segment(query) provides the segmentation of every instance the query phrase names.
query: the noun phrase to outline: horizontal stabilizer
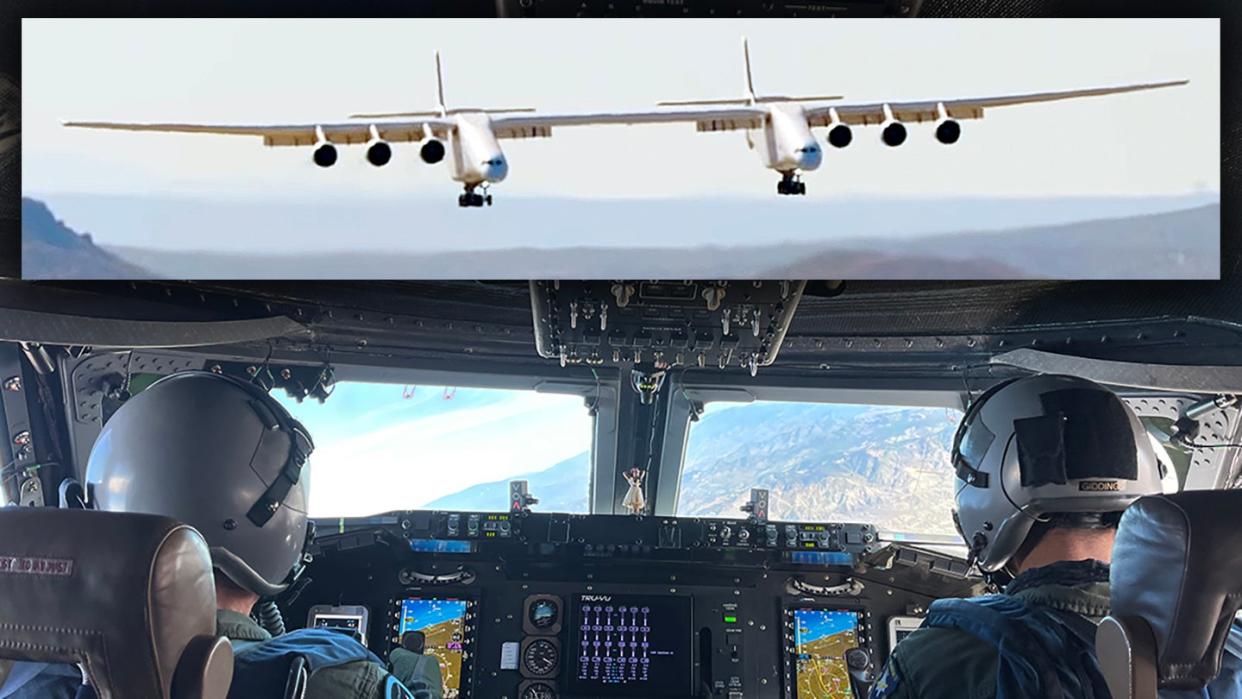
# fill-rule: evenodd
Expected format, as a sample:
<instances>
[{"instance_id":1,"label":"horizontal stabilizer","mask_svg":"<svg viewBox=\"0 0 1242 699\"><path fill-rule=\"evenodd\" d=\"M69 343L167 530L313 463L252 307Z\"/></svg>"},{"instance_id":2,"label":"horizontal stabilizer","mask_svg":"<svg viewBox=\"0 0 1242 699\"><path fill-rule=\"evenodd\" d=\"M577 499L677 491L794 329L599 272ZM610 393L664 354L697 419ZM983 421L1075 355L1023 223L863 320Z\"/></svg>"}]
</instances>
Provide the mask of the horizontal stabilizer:
<instances>
[{"instance_id":1,"label":"horizontal stabilizer","mask_svg":"<svg viewBox=\"0 0 1242 699\"><path fill-rule=\"evenodd\" d=\"M432 118L455 114L470 113L502 114L513 113L526 113L535 112L535 108L511 108L491 109L469 108L457 108L448 110L443 114L438 111L406 112L380 113L352 114L349 118L358 119L403 118Z\"/></svg>"},{"instance_id":2,"label":"horizontal stabilizer","mask_svg":"<svg viewBox=\"0 0 1242 699\"><path fill-rule=\"evenodd\" d=\"M448 110L446 114L477 113L495 114L516 113L528 113L535 112L536 108L457 108Z\"/></svg>"},{"instance_id":3,"label":"horizontal stabilizer","mask_svg":"<svg viewBox=\"0 0 1242 699\"><path fill-rule=\"evenodd\" d=\"M725 99L689 100L683 101L666 101L658 102L656 106L667 107L737 105L753 104L751 98L728 98ZM841 95L819 96L791 96L776 95L772 96L760 96L755 98L753 103L789 103L830 101L844 99Z\"/></svg>"},{"instance_id":4,"label":"horizontal stabilizer","mask_svg":"<svg viewBox=\"0 0 1242 699\"><path fill-rule=\"evenodd\" d=\"M778 96L761 96L757 98L757 103L792 102L810 102L831 101L843 99L842 95L812 96Z\"/></svg>"},{"instance_id":5,"label":"horizontal stabilizer","mask_svg":"<svg viewBox=\"0 0 1242 699\"><path fill-rule=\"evenodd\" d=\"M352 119L400 118L431 118L443 116L439 111L421 111L418 112L371 113L353 114L348 117Z\"/></svg>"},{"instance_id":6,"label":"horizontal stabilizer","mask_svg":"<svg viewBox=\"0 0 1242 699\"><path fill-rule=\"evenodd\" d=\"M743 105L751 103L748 98L734 98L730 99L717 99L697 100L675 101L662 101L657 103L657 106L663 107L670 106L700 106L723 105Z\"/></svg>"}]
</instances>

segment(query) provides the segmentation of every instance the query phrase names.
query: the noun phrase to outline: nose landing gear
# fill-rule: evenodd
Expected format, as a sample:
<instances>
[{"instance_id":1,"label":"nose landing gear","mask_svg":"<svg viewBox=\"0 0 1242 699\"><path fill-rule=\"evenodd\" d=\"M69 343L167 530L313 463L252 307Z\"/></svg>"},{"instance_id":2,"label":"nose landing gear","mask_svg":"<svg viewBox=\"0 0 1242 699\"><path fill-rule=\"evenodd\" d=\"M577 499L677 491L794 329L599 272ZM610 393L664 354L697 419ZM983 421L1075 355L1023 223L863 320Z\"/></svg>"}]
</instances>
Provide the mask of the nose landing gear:
<instances>
[{"instance_id":1,"label":"nose landing gear","mask_svg":"<svg viewBox=\"0 0 1242 699\"><path fill-rule=\"evenodd\" d=\"M484 193L477 193L475 190L480 187L478 184L466 184L464 193L459 196L458 201L459 207L465 208L472 207L492 206L493 201L492 195L488 194L486 186L482 187Z\"/></svg>"},{"instance_id":2,"label":"nose landing gear","mask_svg":"<svg viewBox=\"0 0 1242 699\"><path fill-rule=\"evenodd\" d=\"M782 172L782 180L778 182L777 187L778 194L783 195L806 195L806 184L800 180L800 176L793 172Z\"/></svg>"}]
</instances>

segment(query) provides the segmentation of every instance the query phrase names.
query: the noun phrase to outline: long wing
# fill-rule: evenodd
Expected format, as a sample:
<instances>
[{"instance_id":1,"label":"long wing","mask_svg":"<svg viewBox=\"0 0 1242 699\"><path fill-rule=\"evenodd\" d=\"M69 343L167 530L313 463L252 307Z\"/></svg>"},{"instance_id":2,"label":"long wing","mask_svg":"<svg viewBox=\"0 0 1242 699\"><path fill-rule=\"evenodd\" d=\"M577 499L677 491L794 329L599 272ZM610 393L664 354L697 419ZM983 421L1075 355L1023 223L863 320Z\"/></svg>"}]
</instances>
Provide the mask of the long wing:
<instances>
[{"instance_id":1,"label":"long wing","mask_svg":"<svg viewBox=\"0 0 1242 699\"><path fill-rule=\"evenodd\" d=\"M765 109L750 107L738 107L727 109L678 110L560 115L501 116L492 119L493 130L499 138L516 138L549 137L554 127L598 125L628 125L674 123L695 123L699 131L713 131L758 128L762 126L767 113Z\"/></svg>"},{"instance_id":2,"label":"long wing","mask_svg":"<svg viewBox=\"0 0 1242 699\"><path fill-rule=\"evenodd\" d=\"M894 118L903 122L937 121L941 116L939 106L943 104L947 117L954 119L982 119L986 110L991 108L1138 92L1185 85L1190 81L1177 81L1015 95L945 100L940 101L896 102L856 105L846 105L818 107L805 110L811 126L829 126L832 122L832 115L834 111L841 122L851 125L871 125L885 122L885 106L890 109Z\"/></svg>"},{"instance_id":3,"label":"long wing","mask_svg":"<svg viewBox=\"0 0 1242 699\"><path fill-rule=\"evenodd\" d=\"M311 146L318 142L318 135L320 131L328 142L341 145L365 143L371 138L371 123L280 125L253 125L158 124L99 122L65 122L67 127L137 131L255 136L262 137L266 146ZM381 123L374 125L380 138L392 142L413 142L423 140L425 133L425 128L438 138L445 138L447 133L453 126L451 122L439 119Z\"/></svg>"}]
</instances>

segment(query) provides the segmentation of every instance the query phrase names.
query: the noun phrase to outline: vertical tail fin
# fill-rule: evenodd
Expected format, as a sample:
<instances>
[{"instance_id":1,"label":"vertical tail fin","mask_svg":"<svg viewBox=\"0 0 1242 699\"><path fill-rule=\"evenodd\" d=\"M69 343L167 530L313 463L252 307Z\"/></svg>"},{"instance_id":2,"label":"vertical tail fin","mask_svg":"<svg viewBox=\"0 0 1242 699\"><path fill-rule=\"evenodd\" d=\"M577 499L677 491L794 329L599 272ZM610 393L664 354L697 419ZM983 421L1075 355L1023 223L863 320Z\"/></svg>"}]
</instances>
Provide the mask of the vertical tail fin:
<instances>
[{"instance_id":1,"label":"vertical tail fin","mask_svg":"<svg viewBox=\"0 0 1242 699\"><path fill-rule=\"evenodd\" d=\"M758 100L755 92L752 75L750 58L748 41L747 37L743 37L744 66L745 70L746 94L751 104L755 104Z\"/></svg>"},{"instance_id":2,"label":"vertical tail fin","mask_svg":"<svg viewBox=\"0 0 1242 699\"><path fill-rule=\"evenodd\" d=\"M437 87L437 106L441 116L447 115L447 108L445 103L444 88L442 73L440 52L437 49L434 54L435 58Z\"/></svg>"}]
</instances>

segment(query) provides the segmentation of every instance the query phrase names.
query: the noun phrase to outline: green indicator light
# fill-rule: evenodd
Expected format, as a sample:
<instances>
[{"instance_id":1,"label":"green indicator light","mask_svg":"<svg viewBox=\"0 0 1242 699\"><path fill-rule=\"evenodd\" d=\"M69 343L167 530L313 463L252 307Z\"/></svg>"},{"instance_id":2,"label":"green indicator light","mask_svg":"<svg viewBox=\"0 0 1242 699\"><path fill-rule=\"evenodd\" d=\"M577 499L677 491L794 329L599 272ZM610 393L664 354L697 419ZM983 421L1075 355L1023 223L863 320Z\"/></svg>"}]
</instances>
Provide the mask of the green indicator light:
<instances>
[{"instance_id":1,"label":"green indicator light","mask_svg":"<svg viewBox=\"0 0 1242 699\"><path fill-rule=\"evenodd\" d=\"M735 616L731 616L727 615L725 616L724 617L724 622L729 623L736 623L737 621L737 617Z\"/></svg>"}]
</instances>

